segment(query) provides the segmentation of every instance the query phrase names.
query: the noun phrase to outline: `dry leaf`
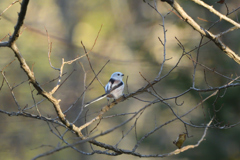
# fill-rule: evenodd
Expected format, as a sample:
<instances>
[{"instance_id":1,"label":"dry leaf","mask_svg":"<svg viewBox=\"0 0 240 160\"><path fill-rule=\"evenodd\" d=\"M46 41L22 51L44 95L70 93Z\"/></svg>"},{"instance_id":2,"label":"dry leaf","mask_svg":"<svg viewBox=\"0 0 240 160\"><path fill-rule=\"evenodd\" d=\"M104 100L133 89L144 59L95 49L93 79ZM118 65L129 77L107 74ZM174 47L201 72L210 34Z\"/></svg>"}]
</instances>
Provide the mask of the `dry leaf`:
<instances>
[{"instance_id":1,"label":"dry leaf","mask_svg":"<svg viewBox=\"0 0 240 160\"><path fill-rule=\"evenodd\" d=\"M173 145L174 144L180 149L185 141L186 139L186 135L188 134L185 133L183 134L179 134L179 135L175 141L173 141Z\"/></svg>"}]
</instances>

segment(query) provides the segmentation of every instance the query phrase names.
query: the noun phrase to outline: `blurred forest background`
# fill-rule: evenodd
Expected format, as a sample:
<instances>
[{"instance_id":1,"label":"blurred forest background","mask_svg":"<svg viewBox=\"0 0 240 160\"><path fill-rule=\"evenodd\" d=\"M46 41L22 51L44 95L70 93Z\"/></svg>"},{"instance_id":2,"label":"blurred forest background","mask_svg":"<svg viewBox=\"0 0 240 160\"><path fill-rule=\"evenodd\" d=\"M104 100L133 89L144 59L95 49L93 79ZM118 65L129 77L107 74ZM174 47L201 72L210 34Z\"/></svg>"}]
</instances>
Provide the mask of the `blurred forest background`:
<instances>
[{"instance_id":1,"label":"blurred forest background","mask_svg":"<svg viewBox=\"0 0 240 160\"><path fill-rule=\"evenodd\" d=\"M110 76L114 71L119 71L125 74L124 83L128 75L128 92L133 92L142 87L146 82L139 73L149 80L154 79L158 73L163 59L163 47L159 41L158 36L163 40L163 34L161 16L146 3L140 0L100 0L96 1L72 0L54 0L48 1L32 0L29 4L22 33L17 42L19 49L29 66L33 66L33 70L36 77L45 90L49 91L57 82L46 83L58 77L58 72L51 68L48 61L48 42L45 28L47 29L53 44L51 58L53 66L60 67L62 58L69 60L85 54L81 44L81 40L88 50L92 47L101 25L103 25L94 49L89 55L93 67L96 73L109 59L110 61L98 76L104 85L108 82ZM55 135L51 133L46 122L35 119L14 116L10 117L4 114L0 114L0 156L7 160L16 160L29 159L62 143ZM164 158L168 160L214 159L223 160L228 159L235 160L240 159L240 125L224 130L210 128L207 133L206 140L202 142L200 146L177 155ZM181 41L187 51L194 49L200 42L200 34L195 31L175 14L171 13L165 18L167 33L166 58L170 58L164 66L163 73L167 73L177 62L182 52L175 37ZM154 86L162 97L172 97L178 95L192 86L192 80L193 68L192 61L184 57L177 68L164 80ZM184 126L179 120L162 128L140 147L138 151L145 154L152 153L166 153L176 149L176 146L172 143L180 133L185 132ZM227 56L211 42L209 43L200 49L199 62L229 77L239 75L239 65ZM79 62L72 65L66 65L64 71L68 75L73 71L72 75L57 92L54 96L61 99L62 110L66 110L78 97L84 91L83 80L85 75ZM223 124L233 124L240 121L239 115L240 111L239 87L227 89L223 97L217 103L218 108L223 107L217 114L217 118ZM175 117L167 107L158 103L147 110L138 121L138 137L142 136L152 129L156 124L161 124ZM219 18L200 6L189 0L178 0L185 11L204 28L208 27ZM85 159L91 160L98 159L121 160L123 159L134 160L140 158L129 155L111 156L94 154L90 156L83 155L70 148L43 158L49 160L72 159L70 160ZM0 39L4 38L8 33L12 33L18 17L17 13L20 9L20 5L16 3L0 16ZM194 124L199 124L207 123L212 110L212 104L216 98L212 98L183 119ZM178 99L178 103L184 101L184 105L174 107L175 111L180 115L184 113L197 104L202 97L206 97L211 93L199 93L192 91ZM16 60L4 70L9 82L13 86L27 80L26 76ZM109 115L132 112L144 105L144 103L132 98L122 103L118 104L104 115ZM34 105L29 84L25 82L14 90L15 95L21 107ZM6 84L0 91L0 109L10 111L16 111L17 107ZM240 32L237 30L221 37L224 43L238 54L240 50ZM214 88L230 81L210 71L206 71L207 83ZM105 92L103 88L96 79L86 94L85 101L89 101ZM0 70L16 57L9 48L0 48ZM104 142L109 143L116 143L121 137L121 131L128 130L133 122L113 132L111 136L105 136L98 139ZM196 143L202 136L204 128L194 128L188 127L189 134L194 136L187 139L184 145ZM196 74L196 88L207 88L203 68L198 66ZM38 106L41 114L56 117L55 111L49 102L43 102ZM106 103L106 99L89 106L90 120ZM106 119L99 128L98 133L103 128L113 126L124 120L125 117L118 117L112 120ZM86 57L79 60L87 72L87 85L94 77ZM211 5L223 14L227 13L226 5L215 2L218 0L204 0L207 4ZM230 28L230 24L223 20L210 30L215 34ZM168 4L157 0L157 6L160 12L164 15L172 9ZM120 147L131 148L136 140L134 134L124 140ZM66 114L67 119L74 120L79 111L80 100L75 107ZM240 1L234 0L226 0L227 5L230 12L240 6ZM0 1L0 13L14 1L8 0ZM240 11L236 12L228 16L237 22ZM83 150L89 150L89 143L79 146ZM69 133L69 141L74 142L75 138L73 134ZM145 99L151 98L148 94L144 94L138 97ZM42 97L36 95L35 100L40 101ZM80 118L78 124L84 123L84 118ZM191 55L196 57L196 50ZM173 99L169 104L175 104ZM33 113L37 114L37 111L33 109ZM209 40L203 38L204 42Z\"/></svg>"}]
</instances>

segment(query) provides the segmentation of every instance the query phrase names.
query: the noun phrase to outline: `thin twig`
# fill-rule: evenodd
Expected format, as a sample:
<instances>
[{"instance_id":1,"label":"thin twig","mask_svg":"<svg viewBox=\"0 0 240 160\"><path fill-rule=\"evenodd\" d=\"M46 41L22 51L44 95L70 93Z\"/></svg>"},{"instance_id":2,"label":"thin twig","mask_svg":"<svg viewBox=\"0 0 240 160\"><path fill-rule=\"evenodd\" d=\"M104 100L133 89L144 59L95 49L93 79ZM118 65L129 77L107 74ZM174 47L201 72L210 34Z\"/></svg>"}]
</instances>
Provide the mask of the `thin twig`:
<instances>
[{"instance_id":1,"label":"thin twig","mask_svg":"<svg viewBox=\"0 0 240 160\"><path fill-rule=\"evenodd\" d=\"M51 60L52 44L51 40L50 42L50 37L46 28L45 26L45 28L48 40L48 57L49 63L51 67L52 68L56 70L60 71L60 68L56 68L52 65Z\"/></svg>"},{"instance_id":2,"label":"thin twig","mask_svg":"<svg viewBox=\"0 0 240 160\"><path fill-rule=\"evenodd\" d=\"M5 12L16 3L22 0L17 0L13 2L5 9L4 10L0 15L0 17L2 16L4 12ZM1 21L1 18L0 19Z\"/></svg>"}]
</instances>

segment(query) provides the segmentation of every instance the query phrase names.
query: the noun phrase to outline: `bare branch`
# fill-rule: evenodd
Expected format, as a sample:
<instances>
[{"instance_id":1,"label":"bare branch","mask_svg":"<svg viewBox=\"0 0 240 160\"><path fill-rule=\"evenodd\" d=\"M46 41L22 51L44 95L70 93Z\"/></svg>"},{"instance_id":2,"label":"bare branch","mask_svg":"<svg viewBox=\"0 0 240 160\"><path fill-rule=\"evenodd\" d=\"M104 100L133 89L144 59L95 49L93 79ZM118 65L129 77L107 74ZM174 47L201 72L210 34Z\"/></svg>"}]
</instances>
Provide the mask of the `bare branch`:
<instances>
[{"instance_id":1,"label":"bare branch","mask_svg":"<svg viewBox=\"0 0 240 160\"><path fill-rule=\"evenodd\" d=\"M185 21L194 29L200 33L200 34L205 36L211 40L223 51L224 51L226 55L227 55L231 58L236 62L239 64L240 64L240 57L233 51L227 46L215 35L203 28L194 21L182 8L176 1L173 2L171 6L173 7L184 20ZM238 28L240 26L239 24L236 24ZM222 17L224 17L223 15Z\"/></svg>"},{"instance_id":2,"label":"bare branch","mask_svg":"<svg viewBox=\"0 0 240 160\"><path fill-rule=\"evenodd\" d=\"M220 19L220 20L223 19L228 22L237 27L240 28L240 24L231 19L224 15L219 12L213 8L214 7L207 4L200 0L191 0L194 2L206 8L211 12L218 16Z\"/></svg>"},{"instance_id":3,"label":"bare branch","mask_svg":"<svg viewBox=\"0 0 240 160\"><path fill-rule=\"evenodd\" d=\"M16 3L22 0L17 0L13 2L5 9L4 10L0 15L0 18L2 16L4 12L5 12Z\"/></svg>"},{"instance_id":4,"label":"bare branch","mask_svg":"<svg viewBox=\"0 0 240 160\"><path fill-rule=\"evenodd\" d=\"M56 68L52 66L51 60L50 56L51 57L52 46L52 42L50 41L50 37L46 28L45 26L45 28L48 40L48 57L50 66L54 69L60 71L60 68Z\"/></svg>"}]
</instances>

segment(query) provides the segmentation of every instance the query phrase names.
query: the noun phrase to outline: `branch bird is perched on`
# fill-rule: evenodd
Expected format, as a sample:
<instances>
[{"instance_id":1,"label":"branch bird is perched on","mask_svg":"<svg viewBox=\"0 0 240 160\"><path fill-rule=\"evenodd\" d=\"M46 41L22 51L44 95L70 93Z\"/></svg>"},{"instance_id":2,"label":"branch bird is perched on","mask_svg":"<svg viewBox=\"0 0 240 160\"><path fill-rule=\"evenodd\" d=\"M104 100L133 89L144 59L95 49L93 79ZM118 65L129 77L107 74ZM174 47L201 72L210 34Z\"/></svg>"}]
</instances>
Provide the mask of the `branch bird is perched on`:
<instances>
[{"instance_id":1,"label":"branch bird is perched on","mask_svg":"<svg viewBox=\"0 0 240 160\"><path fill-rule=\"evenodd\" d=\"M122 79L124 75L120 72L116 72L112 74L110 79L108 83L106 84L105 89L105 94L104 94L99 97L98 97L95 99L87 103L86 103L84 107L86 107L91 104L100 100L106 97L107 97L108 101L109 101L110 98L114 98L114 100L119 98L123 95L124 85L124 81L123 83Z\"/></svg>"}]
</instances>

